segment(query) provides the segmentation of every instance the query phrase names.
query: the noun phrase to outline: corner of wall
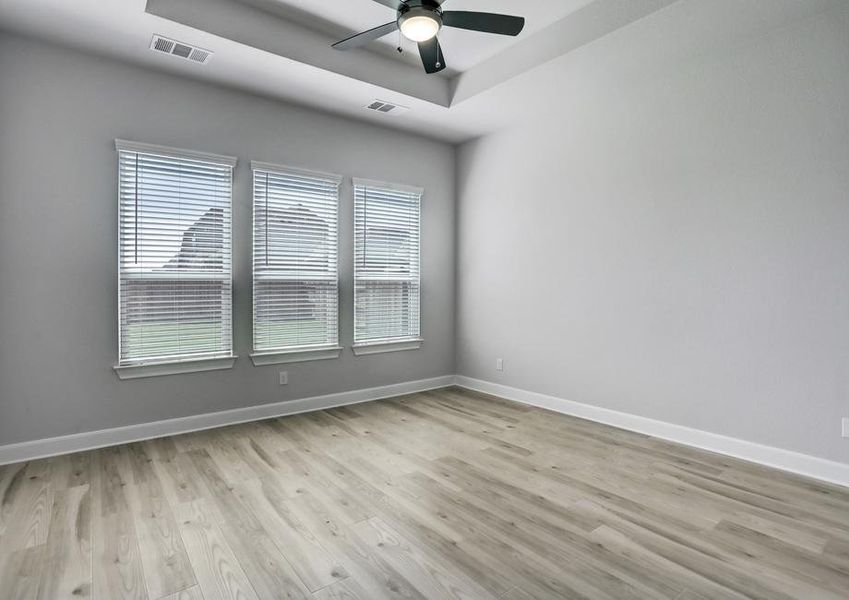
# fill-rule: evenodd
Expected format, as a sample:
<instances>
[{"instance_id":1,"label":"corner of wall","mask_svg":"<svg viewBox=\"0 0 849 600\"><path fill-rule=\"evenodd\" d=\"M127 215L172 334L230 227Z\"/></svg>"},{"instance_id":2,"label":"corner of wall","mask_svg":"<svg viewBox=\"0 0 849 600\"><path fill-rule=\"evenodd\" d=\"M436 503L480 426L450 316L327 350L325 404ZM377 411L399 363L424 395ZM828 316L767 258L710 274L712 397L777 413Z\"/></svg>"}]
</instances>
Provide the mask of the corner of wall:
<instances>
[{"instance_id":1,"label":"corner of wall","mask_svg":"<svg viewBox=\"0 0 849 600\"><path fill-rule=\"evenodd\" d=\"M460 206L460 167L459 163L461 144L456 144L452 146L453 156L452 193L454 198L453 229L453 290L454 288L452 313L453 319L453 330L452 359L453 373L458 373L459 364L458 355L459 306L459 288L460 284L459 267L460 232L459 222Z\"/></svg>"}]
</instances>

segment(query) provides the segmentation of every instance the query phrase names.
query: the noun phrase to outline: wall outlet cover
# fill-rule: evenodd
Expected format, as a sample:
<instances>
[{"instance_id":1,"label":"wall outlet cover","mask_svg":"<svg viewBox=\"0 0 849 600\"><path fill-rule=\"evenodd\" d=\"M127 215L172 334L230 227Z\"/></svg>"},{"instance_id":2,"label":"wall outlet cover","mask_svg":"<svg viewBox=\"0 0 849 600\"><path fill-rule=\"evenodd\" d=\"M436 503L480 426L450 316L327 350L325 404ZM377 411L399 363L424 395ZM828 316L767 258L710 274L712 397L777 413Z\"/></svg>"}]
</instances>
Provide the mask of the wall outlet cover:
<instances>
[{"instance_id":1,"label":"wall outlet cover","mask_svg":"<svg viewBox=\"0 0 849 600\"><path fill-rule=\"evenodd\" d=\"M287 385L288 383L288 372L286 371L280 371L279 374L279 383L282 387L282 385Z\"/></svg>"},{"instance_id":2,"label":"wall outlet cover","mask_svg":"<svg viewBox=\"0 0 849 600\"><path fill-rule=\"evenodd\" d=\"M842 420L842 437L847 438L849 438L849 417L843 417Z\"/></svg>"},{"instance_id":3,"label":"wall outlet cover","mask_svg":"<svg viewBox=\"0 0 849 600\"><path fill-rule=\"evenodd\" d=\"M496 361L496 370L499 371L503 371L503 359L499 358L497 358Z\"/></svg>"}]
</instances>

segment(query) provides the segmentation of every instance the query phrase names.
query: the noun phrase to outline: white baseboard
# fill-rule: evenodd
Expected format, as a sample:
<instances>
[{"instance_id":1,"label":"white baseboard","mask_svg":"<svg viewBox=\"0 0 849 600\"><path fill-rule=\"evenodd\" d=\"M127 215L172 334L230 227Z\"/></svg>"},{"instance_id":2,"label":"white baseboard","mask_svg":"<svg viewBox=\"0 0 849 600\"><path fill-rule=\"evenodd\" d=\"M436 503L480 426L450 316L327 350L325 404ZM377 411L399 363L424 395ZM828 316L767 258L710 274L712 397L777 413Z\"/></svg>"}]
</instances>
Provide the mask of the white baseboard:
<instances>
[{"instance_id":1,"label":"white baseboard","mask_svg":"<svg viewBox=\"0 0 849 600\"><path fill-rule=\"evenodd\" d=\"M53 456L155 438L247 422L365 402L449 386L454 383L454 375L439 377L306 398L145 423L0 446L0 465Z\"/></svg>"},{"instance_id":2,"label":"white baseboard","mask_svg":"<svg viewBox=\"0 0 849 600\"><path fill-rule=\"evenodd\" d=\"M792 451L769 446L643 417L494 383L457 375L454 382L457 386L605 424L641 433L803 475L843 486L849 487L849 465Z\"/></svg>"},{"instance_id":3,"label":"white baseboard","mask_svg":"<svg viewBox=\"0 0 849 600\"><path fill-rule=\"evenodd\" d=\"M440 377L216 412L0 446L0 465L81 451L253 421L360 403L454 385L523 403L641 433L849 487L849 464L842 463L700 430L481 380L458 375Z\"/></svg>"}]
</instances>

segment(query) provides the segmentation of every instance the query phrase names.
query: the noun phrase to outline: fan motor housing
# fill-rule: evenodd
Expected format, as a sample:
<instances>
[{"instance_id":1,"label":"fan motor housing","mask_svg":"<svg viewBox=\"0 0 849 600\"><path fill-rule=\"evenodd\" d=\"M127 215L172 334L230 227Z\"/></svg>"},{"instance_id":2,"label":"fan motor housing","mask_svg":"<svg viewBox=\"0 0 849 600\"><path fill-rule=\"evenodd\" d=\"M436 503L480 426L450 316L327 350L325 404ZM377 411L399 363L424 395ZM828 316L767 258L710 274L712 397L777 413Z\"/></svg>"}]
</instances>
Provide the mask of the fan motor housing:
<instances>
[{"instance_id":1,"label":"fan motor housing","mask_svg":"<svg viewBox=\"0 0 849 600\"><path fill-rule=\"evenodd\" d=\"M434 20L438 25L440 30L442 26L442 11L437 3L429 0L411 0L404 2L398 12L397 22L400 29L404 22L410 19L418 17L424 17Z\"/></svg>"},{"instance_id":2,"label":"fan motor housing","mask_svg":"<svg viewBox=\"0 0 849 600\"><path fill-rule=\"evenodd\" d=\"M440 4L435 0L407 0L402 3L398 10L399 14L407 11L411 9L422 8L426 8L434 10L441 14Z\"/></svg>"}]
</instances>

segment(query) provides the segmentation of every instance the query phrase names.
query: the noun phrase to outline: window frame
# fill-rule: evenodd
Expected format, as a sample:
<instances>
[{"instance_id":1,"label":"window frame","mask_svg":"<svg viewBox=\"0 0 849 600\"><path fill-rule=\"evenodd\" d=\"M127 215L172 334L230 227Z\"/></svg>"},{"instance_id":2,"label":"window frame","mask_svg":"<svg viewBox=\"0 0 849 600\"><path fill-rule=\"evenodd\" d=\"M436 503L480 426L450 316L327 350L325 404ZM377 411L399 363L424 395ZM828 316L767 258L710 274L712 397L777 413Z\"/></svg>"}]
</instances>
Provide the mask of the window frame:
<instances>
[{"instance_id":1,"label":"window frame","mask_svg":"<svg viewBox=\"0 0 849 600\"><path fill-rule=\"evenodd\" d=\"M365 356L382 353L415 350L419 349L424 341L422 333L422 300L423 296L422 273L422 244L423 212L422 207L425 191L423 187L355 177L352 181L353 197L353 227L354 231L353 240L353 315L352 352L358 356ZM395 191L418 196L417 253L416 277L415 282L418 289L418 309L416 314L418 335L406 337L390 338L374 340L357 341L357 266L356 262L357 242L357 226L356 222L357 202L357 188L373 188L388 191Z\"/></svg>"},{"instance_id":2,"label":"window frame","mask_svg":"<svg viewBox=\"0 0 849 600\"><path fill-rule=\"evenodd\" d=\"M255 366L260 366L335 359L341 355L341 280L340 265L341 207L341 185L344 179L341 175L279 164L259 161L251 161L251 199L252 215L251 260L252 269L251 328L252 350L250 357ZM264 350L256 350L256 275L254 267L254 250L256 243L256 223L257 213L255 204L256 192L256 172L278 173L282 175L291 175L324 180L336 184L336 203L335 207L336 221L335 251L336 257L336 343L319 346L295 346Z\"/></svg>"},{"instance_id":3,"label":"window frame","mask_svg":"<svg viewBox=\"0 0 849 600\"><path fill-rule=\"evenodd\" d=\"M238 158L204 152L119 139L114 140L117 158L117 246L117 318L118 360L112 368L121 380L185 373L199 372L232 368L237 358L234 352L234 315L233 296L234 284L233 261L233 200L234 174ZM230 171L229 202L230 215L229 246L229 280L230 290L229 299L230 321L229 350L209 356L197 355L165 360L144 360L122 361L122 321L121 298L122 266L121 239L121 152L132 153L209 163L219 167L227 167ZM221 280L225 283L228 279L225 275Z\"/></svg>"}]
</instances>

